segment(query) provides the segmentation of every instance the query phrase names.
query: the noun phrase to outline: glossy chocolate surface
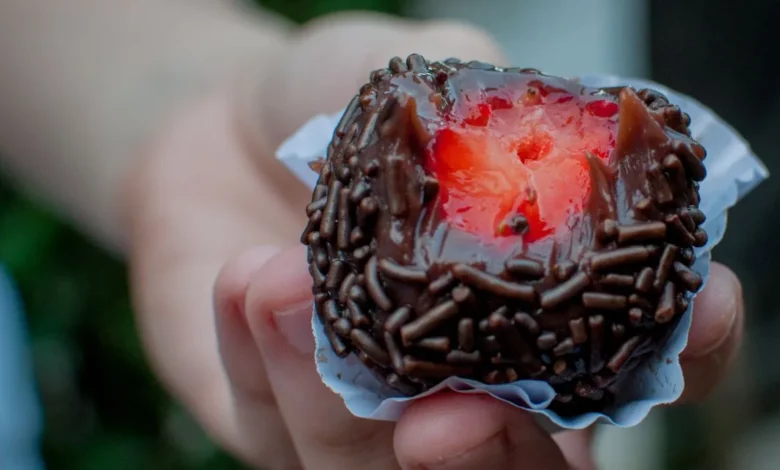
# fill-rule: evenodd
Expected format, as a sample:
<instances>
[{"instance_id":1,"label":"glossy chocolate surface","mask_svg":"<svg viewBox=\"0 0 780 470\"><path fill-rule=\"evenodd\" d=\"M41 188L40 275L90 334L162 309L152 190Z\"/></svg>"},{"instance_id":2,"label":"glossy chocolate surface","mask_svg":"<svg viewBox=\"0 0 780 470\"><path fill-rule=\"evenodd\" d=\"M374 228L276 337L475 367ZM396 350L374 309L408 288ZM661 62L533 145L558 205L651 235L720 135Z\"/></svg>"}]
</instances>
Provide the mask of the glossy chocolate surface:
<instances>
[{"instance_id":1,"label":"glossy chocolate surface","mask_svg":"<svg viewBox=\"0 0 780 470\"><path fill-rule=\"evenodd\" d=\"M559 392L555 406L564 413L598 409L609 403L621 378L648 354L658 349L687 307L691 293L701 288L701 277L690 269L693 247L706 243L696 183L704 178L704 149L690 138L687 116L652 90L594 89L528 69L501 69L481 62L429 62L414 54L404 61L395 57L386 69L376 70L349 105L333 137L307 212L310 218L301 240L307 245L317 310L337 354L355 354L402 393L415 394L454 374L496 384L530 377L547 381ZM614 148L606 155L586 154L590 189L579 207L543 236L530 236L533 230L523 213L509 213L495 237L464 230L444 208L443 186L430 169L430 153L439 132L470 103L499 95L509 101L527 98L528 89L570 95L584 106L614 106L617 111L604 125L615 128Z\"/></svg>"}]
</instances>

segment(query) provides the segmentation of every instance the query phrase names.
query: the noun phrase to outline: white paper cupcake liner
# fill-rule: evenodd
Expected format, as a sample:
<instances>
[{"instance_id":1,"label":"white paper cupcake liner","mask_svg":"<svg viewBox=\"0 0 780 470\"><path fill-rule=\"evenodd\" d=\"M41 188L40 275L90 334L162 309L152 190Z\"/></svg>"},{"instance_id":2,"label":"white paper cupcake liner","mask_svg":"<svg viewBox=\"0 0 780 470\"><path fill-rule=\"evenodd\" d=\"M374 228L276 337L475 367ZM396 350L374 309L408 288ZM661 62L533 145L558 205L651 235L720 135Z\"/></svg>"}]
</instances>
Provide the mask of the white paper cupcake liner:
<instances>
[{"instance_id":1,"label":"white paper cupcake liner","mask_svg":"<svg viewBox=\"0 0 780 470\"><path fill-rule=\"evenodd\" d=\"M562 416L549 409L555 394L551 386L539 380L523 380L501 385L488 385L477 381L451 377L427 392L411 397L405 397L385 384L352 355L341 359L332 351L319 318L314 314L312 325L316 341L315 361L323 382L343 399L350 412L361 418L395 421L410 402L447 388L460 393L486 393L497 399L537 414L540 422L551 431L558 429L581 429L597 422L627 427L640 423L654 406L675 402L680 396L685 386L678 357L687 344L693 306L692 301L662 350L652 355L630 374L621 385L614 404L600 412L589 412L574 416ZM579 77L584 85L596 87L631 86L637 89L651 88L665 94L672 103L680 106L692 119L691 131L694 138L708 150L705 165L709 174L700 187L700 209L708 216L703 226L709 236L708 245L697 250L693 269L703 276L705 284L709 276L710 252L721 240L725 232L727 220L727 210L768 176L768 171L741 136L713 112L695 100L651 81L610 76ZM319 177L308 166L309 162L323 156L342 113L315 116L278 148L277 156L289 169L312 189Z\"/></svg>"}]
</instances>

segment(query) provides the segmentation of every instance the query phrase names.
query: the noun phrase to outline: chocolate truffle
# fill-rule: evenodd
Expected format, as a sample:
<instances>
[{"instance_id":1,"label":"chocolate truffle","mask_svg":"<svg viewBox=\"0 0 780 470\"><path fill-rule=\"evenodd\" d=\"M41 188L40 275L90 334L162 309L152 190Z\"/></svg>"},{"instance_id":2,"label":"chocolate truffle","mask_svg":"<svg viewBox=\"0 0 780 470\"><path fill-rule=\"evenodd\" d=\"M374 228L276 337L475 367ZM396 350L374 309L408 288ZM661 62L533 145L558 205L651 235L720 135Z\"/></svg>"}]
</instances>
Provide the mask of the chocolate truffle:
<instances>
[{"instance_id":1,"label":"chocolate truffle","mask_svg":"<svg viewBox=\"0 0 780 470\"><path fill-rule=\"evenodd\" d=\"M546 380L557 392L554 408L564 414L598 410L611 403L626 374L663 345L703 280L692 268L694 248L706 243L697 185L705 176L705 149L690 137L688 116L655 90L624 88L594 89L531 69L503 68L480 62L429 62L416 53L405 60L393 58L386 69L375 70L346 108L319 168L319 179L307 210L309 221L300 240L307 245L316 312L337 355L354 354L392 387L407 395L419 393L452 375L494 384L526 379Z\"/></svg>"}]
</instances>

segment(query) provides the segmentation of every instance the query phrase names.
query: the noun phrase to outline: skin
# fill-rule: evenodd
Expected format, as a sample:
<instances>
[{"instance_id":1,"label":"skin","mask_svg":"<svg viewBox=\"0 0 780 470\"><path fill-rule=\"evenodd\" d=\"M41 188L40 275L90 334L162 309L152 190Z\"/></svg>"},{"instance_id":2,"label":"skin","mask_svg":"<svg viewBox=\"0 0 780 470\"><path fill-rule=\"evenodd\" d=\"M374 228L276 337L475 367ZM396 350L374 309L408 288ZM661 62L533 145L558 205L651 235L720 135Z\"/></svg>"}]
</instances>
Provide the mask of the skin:
<instances>
[{"instance_id":1,"label":"skin","mask_svg":"<svg viewBox=\"0 0 780 470\"><path fill-rule=\"evenodd\" d=\"M364 29L368 18L353 18L316 26L293 49L304 55L290 54L267 89L258 92L259 114L247 114L240 105L232 110L230 95L216 94L184 116L165 137L136 181L142 189L134 191L134 238L140 243L133 274L146 324L146 338L156 355L158 368L214 434L250 462L263 468L376 469L453 469L486 468L593 469L589 431L561 433L552 438L537 427L527 414L482 397L439 395L412 405L397 424L359 420L350 415L339 398L324 388L312 362L310 279L305 264L305 252L296 242L304 223L302 209L310 194L287 179L278 185L290 192L282 198L276 189L267 192L269 183L284 177L270 157L276 144L314 113L338 109L365 78L363 62L380 66L386 57L415 50L418 43L434 49L440 42L448 49L432 56L456 55L489 57L500 62L493 45L479 32L448 25L426 25L440 32L401 33L398 26L379 23L373 30L387 29L387 35L348 45L351 29ZM688 383L684 400L700 399L718 382L731 360L741 337L742 305L740 285L729 269L715 263L708 286L697 300L691 339L684 361ZM286 94L282 77L317 60L319 47L350 49L349 59L333 77L327 69L309 89L287 82L298 93ZM214 292L218 348L226 376L218 369L216 351L195 331L212 328L204 291L227 256L233 259L221 268ZM169 358L186 354L197 367L185 381L181 362ZM287 219L274 214L274 234L261 220L270 210L290 211ZM176 335L185 318L190 326L187 336ZM436 43L421 41L417 34L438 38ZM376 48L395 43L397 48L377 53ZM276 105L281 95L289 106ZM276 236L281 225L290 231ZM263 113L273 109L273 120ZM167 312L164 322L156 315ZM185 171L181 159L189 161Z\"/></svg>"},{"instance_id":2,"label":"skin","mask_svg":"<svg viewBox=\"0 0 780 470\"><path fill-rule=\"evenodd\" d=\"M0 102L12 103L0 117L14 126L0 128L0 153L3 170L94 238L128 258L139 327L152 366L168 389L183 402L215 439L252 466L269 469L465 469L478 468L593 469L589 430L547 436L525 413L484 397L441 394L413 404L396 424L355 419L319 379L312 358L313 341L309 325L310 285L303 248L297 245L309 192L272 158L278 143L314 114L339 110L373 69L384 65L390 56L419 52L434 59L455 56L502 63L502 54L486 34L461 24L409 22L371 15L328 17L296 31L268 15L250 19L228 6L197 2L139 0L131 10L124 2L75 0L66 7L80 15L51 14L51 2L12 0L0 4L0 56L9 65L0 69ZM689 346L683 357L686 385L684 401L700 400L724 376L742 336L743 310L740 283L728 269L715 263L707 286L697 299ZM27 31L16 24L44 24L35 45L49 54L16 54ZM162 66L178 81L164 92L154 87ZM97 57L76 67L57 67L56 57ZM149 43L163 46L137 45L140 24ZM91 31L90 39L77 43L75 31ZM68 80L55 80L65 72L76 74ZM40 139L23 138L35 130ZM175 20L178 35L168 34ZM210 48L205 60L199 46Z\"/></svg>"}]
</instances>

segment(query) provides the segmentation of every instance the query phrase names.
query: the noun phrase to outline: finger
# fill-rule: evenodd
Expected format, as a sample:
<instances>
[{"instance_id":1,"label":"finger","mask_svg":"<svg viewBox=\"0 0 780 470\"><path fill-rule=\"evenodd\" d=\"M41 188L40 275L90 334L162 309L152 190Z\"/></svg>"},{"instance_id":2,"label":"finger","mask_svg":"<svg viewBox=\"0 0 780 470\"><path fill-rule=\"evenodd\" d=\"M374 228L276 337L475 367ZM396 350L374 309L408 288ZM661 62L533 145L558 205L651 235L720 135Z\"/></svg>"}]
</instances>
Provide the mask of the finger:
<instances>
[{"instance_id":1,"label":"finger","mask_svg":"<svg viewBox=\"0 0 780 470\"><path fill-rule=\"evenodd\" d=\"M569 469L563 454L550 435L537 425L533 415L483 395L468 395L453 393L441 393L413 403L398 421L394 438L394 448L403 469L467 470L482 468L494 470L528 468L543 470Z\"/></svg>"},{"instance_id":2,"label":"finger","mask_svg":"<svg viewBox=\"0 0 780 470\"><path fill-rule=\"evenodd\" d=\"M712 263L709 279L704 289L695 299L692 323L687 346L680 357L685 379L685 388L680 402L697 401L703 399L724 377L737 354L743 336L744 322L744 308L741 285L735 274L719 263Z\"/></svg>"},{"instance_id":3,"label":"finger","mask_svg":"<svg viewBox=\"0 0 780 470\"><path fill-rule=\"evenodd\" d=\"M259 346L278 405L288 427L304 468L322 470L346 470L367 468L380 470L397 468L392 446L392 423L358 419L349 413L342 400L324 385L316 370L314 359L314 344L311 326L312 311L311 280L306 267L305 252L302 246L281 252L272 258L254 277L247 295L246 314L255 339Z\"/></svg>"},{"instance_id":4,"label":"finger","mask_svg":"<svg viewBox=\"0 0 780 470\"><path fill-rule=\"evenodd\" d=\"M451 56L500 63L504 60L500 50L487 34L468 25L446 21L430 22L415 21L375 14L351 13L325 17L304 27L289 39L287 53L282 54L259 85L256 78L248 78L255 83L249 87L252 98L243 97L241 108L250 138L258 150L258 155L267 154L305 122L319 113L333 113L346 106L351 98L368 79L371 70L386 67L389 59L395 56L405 57L412 53L422 53L426 58L442 60ZM269 70L268 64L263 64L264 69Z\"/></svg>"},{"instance_id":5,"label":"finger","mask_svg":"<svg viewBox=\"0 0 780 470\"><path fill-rule=\"evenodd\" d=\"M220 355L230 387L232 409L222 415L230 419L231 436L227 441L231 443L234 451L248 463L262 468L290 468L298 465L298 458L283 419L278 410L260 354L243 312L247 290L251 278L278 249L270 247L256 247L238 256L223 268L215 284L214 295L215 319Z\"/></svg>"},{"instance_id":6,"label":"finger","mask_svg":"<svg viewBox=\"0 0 780 470\"><path fill-rule=\"evenodd\" d=\"M220 91L204 100L179 117L148 149L142 164L135 168L128 182L127 208L129 239L133 241L130 252L130 273L139 328L152 365L163 383L176 398L184 403L212 438L226 447L233 448L232 398L218 352L214 323L212 290L219 271L227 260L261 240L268 243L288 243L300 232L303 222L294 217L305 203L301 201L287 200L266 183L284 179L255 172L251 161L243 156L236 140L228 97Z\"/></svg>"},{"instance_id":7,"label":"finger","mask_svg":"<svg viewBox=\"0 0 780 470\"><path fill-rule=\"evenodd\" d=\"M553 439L562 451L572 470L594 470L597 468L593 458L592 447L594 431L594 426L584 430L570 431L565 431L554 434Z\"/></svg>"}]
</instances>

